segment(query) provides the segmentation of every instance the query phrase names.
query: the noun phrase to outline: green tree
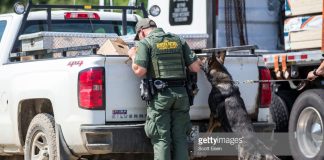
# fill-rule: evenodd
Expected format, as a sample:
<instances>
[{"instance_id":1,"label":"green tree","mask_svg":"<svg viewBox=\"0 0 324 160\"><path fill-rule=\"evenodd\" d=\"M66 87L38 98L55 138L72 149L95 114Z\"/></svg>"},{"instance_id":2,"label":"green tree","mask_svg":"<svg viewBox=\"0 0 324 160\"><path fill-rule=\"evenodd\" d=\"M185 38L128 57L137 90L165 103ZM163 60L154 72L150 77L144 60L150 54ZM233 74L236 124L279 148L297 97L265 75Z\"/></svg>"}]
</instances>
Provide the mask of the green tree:
<instances>
[{"instance_id":1,"label":"green tree","mask_svg":"<svg viewBox=\"0 0 324 160\"><path fill-rule=\"evenodd\" d=\"M61 4L74 5L72 4L79 5L83 5L87 4L92 5L97 5L99 4L99 0L33 0L31 1L35 4ZM4 13L13 12L13 4L18 0L0 0L0 13ZM124 6L128 5L128 0L113 0L114 5L123 6ZM143 2L147 5L147 0L138 0L138 3ZM109 5L110 0L105 0L105 4L108 5ZM29 0L19 0L26 3Z\"/></svg>"},{"instance_id":2,"label":"green tree","mask_svg":"<svg viewBox=\"0 0 324 160\"><path fill-rule=\"evenodd\" d=\"M2 13L12 11L12 7L9 8L9 6L13 6L13 5L15 1L11 0L1 0L0 3L0 13Z\"/></svg>"}]
</instances>

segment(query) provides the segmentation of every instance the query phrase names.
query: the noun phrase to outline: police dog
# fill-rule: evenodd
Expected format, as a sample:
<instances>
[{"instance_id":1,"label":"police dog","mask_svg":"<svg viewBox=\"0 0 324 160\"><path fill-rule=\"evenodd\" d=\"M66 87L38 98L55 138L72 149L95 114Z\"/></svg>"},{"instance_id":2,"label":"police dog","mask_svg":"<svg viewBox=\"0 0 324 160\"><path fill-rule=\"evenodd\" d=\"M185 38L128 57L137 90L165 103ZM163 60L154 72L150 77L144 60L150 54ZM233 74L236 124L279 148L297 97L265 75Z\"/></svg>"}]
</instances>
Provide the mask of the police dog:
<instances>
[{"instance_id":1,"label":"police dog","mask_svg":"<svg viewBox=\"0 0 324 160\"><path fill-rule=\"evenodd\" d=\"M211 133L215 128L222 126L223 129L228 132L235 132L241 130L244 128L249 131L253 131L253 127L250 119L245 108L243 99L240 97L240 93L238 88L233 81L231 76L223 64L225 59L225 53L218 54L214 54L211 58L204 58L202 68L205 73L208 80L211 83L212 87L211 91L209 95L208 102L211 113L210 117L209 126L207 132ZM235 126L234 128L231 126Z\"/></svg>"},{"instance_id":2,"label":"police dog","mask_svg":"<svg viewBox=\"0 0 324 160\"><path fill-rule=\"evenodd\" d=\"M213 56L209 58L204 58L202 61L202 69L205 73L208 80L211 84L212 88L208 99L209 107L211 112L208 130L206 131L209 133L213 132L214 129L221 126L227 132L233 132L240 136L244 137L248 145L243 148L239 154L239 159L262 159L256 157L262 155L267 157L268 160L279 159L274 155L273 155L269 149L264 145L262 141L256 138L251 120L247 112L243 99L241 98L239 89L236 85L232 78L232 77L223 64L225 60L225 53L220 53L218 54L213 54Z\"/></svg>"}]
</instances>

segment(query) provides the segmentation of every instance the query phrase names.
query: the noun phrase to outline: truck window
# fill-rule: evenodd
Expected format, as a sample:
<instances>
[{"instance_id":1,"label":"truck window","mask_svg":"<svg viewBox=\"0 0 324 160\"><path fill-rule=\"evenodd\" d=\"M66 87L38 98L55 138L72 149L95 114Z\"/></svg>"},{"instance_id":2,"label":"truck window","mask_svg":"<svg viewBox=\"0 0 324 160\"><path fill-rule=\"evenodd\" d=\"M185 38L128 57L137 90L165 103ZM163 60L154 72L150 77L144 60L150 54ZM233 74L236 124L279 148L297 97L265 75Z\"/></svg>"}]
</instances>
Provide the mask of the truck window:
<instances>
[{"instance_id":1,"label":"truck window","mask_svg":"<svg viewBox=\"0 0 324 160\"><path fill-rule=\"evenodd\" d=\"M6 28L6 26L7 22L3 20L1 21L0 22L0 43L2 38L5 28Z\"/></svg>"},{"instance_id":2,"label":"truck window","mask_svg":"<svg viewBox=\"0 0 324 160\"><path fill-rule=\"evenodd\" d=\"M53 20L52 22L51 31L56 32L70 32L91 33L114 33L118 35L122 35L122 22L120 21L106 21L102 20L98 21L80 20ZM29 21L26 23L26 27L23 33L23 34L36 33L34 32L46 31L49 29L45 20L32 20L34 21ZM127 34L135 34L135 27L136 23L134 22L127 22Z\"/></svg>"}]
</instances>

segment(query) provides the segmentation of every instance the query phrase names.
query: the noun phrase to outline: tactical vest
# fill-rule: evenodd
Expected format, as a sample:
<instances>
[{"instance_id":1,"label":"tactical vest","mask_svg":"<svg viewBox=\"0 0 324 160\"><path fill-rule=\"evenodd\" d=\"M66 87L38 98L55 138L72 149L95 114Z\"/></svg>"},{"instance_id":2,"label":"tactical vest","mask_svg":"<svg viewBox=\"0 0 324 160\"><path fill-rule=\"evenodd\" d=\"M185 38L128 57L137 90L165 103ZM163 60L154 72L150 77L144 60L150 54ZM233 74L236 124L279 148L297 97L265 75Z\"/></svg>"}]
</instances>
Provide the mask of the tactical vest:
<instances>
[{"instance_id":1,"label":"tactical vest","mask_svg":"<svg viewBox=\"0 0 324 160\"><path fill-rule=\"evenodd\" d=\"M185 66L183 55L182 44L180 38L172 34L168 33L155 33L150 36L146 39L149 44L151 52L151 74L152 78L157 79L186 79L186 75Z\"/></svg>"}]
</instances>

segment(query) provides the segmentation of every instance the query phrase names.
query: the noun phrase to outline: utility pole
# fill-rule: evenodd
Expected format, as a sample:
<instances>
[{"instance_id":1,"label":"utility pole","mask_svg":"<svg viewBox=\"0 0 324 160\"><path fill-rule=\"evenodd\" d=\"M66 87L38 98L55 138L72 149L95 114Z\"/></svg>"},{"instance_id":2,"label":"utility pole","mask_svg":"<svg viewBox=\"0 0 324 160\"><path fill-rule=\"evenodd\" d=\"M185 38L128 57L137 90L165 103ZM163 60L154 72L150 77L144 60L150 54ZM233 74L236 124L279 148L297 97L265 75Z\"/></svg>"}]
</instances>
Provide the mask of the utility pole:
<instances>
[{"instance_id":1,"label":"utility pole","mask_svg":"<svg viewBox=\"0 0 324 160\"><path fill-rule=\"evenodd\" d=\"M136 1L138 0L129 0L128 6L136 6ZM128 15L129 14L133 14L133 10L127 10Z\"/></svg>"},{"instance_id":2,"label":"utility pole","mask_svg":"<svg viewBox=\"0 0 324 160\"><path fill-rule=\"evenodd\" d=\"M99 6L104 6L105 4L105 0L99 0ZM103 9L98 10L101 12L102 12L105 10Z\"/></svg>"},{"instance_id":3,"label":"utility pole","mask_svg":"<svg viewBox=\"0 0 324 160\"><path fill-rule=\"evenodd\" d=\"M110 6L113 6L113 0L110 0ZM110 11L113 12L113 10Z\"/></svg>"}]
</instances>

